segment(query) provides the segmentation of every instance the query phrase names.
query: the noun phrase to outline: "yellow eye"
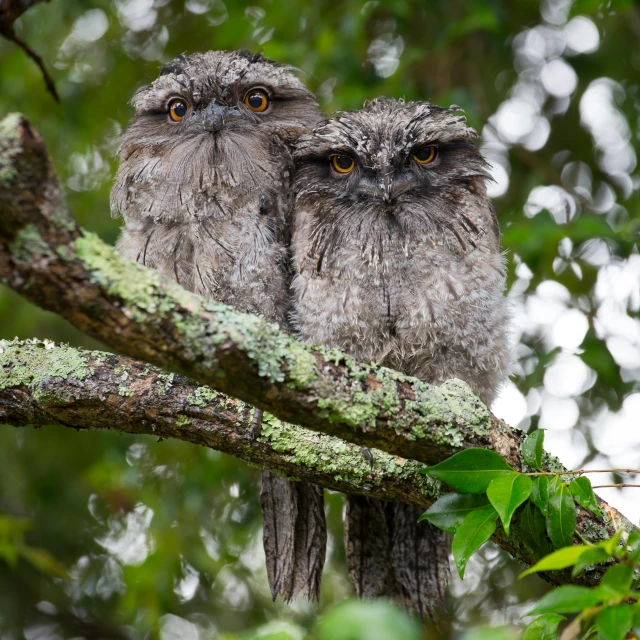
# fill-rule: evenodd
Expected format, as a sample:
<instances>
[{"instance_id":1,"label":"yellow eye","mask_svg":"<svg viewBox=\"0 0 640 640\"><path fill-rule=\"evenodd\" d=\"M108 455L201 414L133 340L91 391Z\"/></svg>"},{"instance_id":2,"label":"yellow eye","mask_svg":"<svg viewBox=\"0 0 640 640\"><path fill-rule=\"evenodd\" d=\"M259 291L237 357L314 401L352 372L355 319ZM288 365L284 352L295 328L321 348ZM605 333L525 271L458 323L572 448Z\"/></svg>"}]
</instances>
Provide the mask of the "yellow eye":
<instances>
[{"instance_id":1,"label":"yellow eye","mask_svg":"<svg viewBox=\"0 0 640 640\"><path fill-rule=\"evenodd\" d=\"M185 100L177 98L179 99L173 99L169 104L169 115L171 120L175 122L180 122L183 120L190 108L190 106Z\"/></svg>"},{"instance_id":2,"label":"yellow eye","mask_svg":"<svg viewBox=\"0 0 640 640\"><path fill-rule=\"evenodd\" d=\"M253 89L248 91L244 99L244 103L248 108L254 112L263 112L269 107L269 98L266 92L261 89Z\"/></svg>"},{"instance_id":3,"label":"yellow eye","mask_svg":"<svg viewBox=\"0 0 640 640\"><path fill-rule=\"evenodd\" d=\"M355 166L355 162L350 156L344 155L332 155L331 158L331 165L337 172L341 174L345 174L349 173L353 170Z\"/></svg>"},{"instance_id":4,"label":"yellow eye","mask_svg":"<svg viewBox=\"0 0 640 640\"><path fill-rule=\"evenodd\" d=\"M437 155L437 147L433 145L429 145L421 148L415 151L413 158L418 164L424 165L432 163L435 159Z\"/></svg>"}]
</instances>

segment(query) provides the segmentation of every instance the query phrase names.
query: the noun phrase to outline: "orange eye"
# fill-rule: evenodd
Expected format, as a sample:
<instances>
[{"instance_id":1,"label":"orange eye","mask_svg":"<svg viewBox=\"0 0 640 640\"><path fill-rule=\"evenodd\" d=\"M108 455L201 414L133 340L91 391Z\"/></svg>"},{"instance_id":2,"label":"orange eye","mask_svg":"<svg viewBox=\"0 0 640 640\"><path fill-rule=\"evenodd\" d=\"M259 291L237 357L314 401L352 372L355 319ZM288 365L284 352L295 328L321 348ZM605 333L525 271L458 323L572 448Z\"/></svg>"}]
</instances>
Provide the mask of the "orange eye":
<instances>
[{"instance_id":1,"label":"orange eye","mask_svg":"<svg viewBox=\"0 0 640 640\"><path fill-rule=\"evenodd\" d=\"M269 107L269 98L266 92L261 89L253 89L248 91L244 99L244 103L252 112L263 112Z\"/></svg>"},{"instance_id":2,"label":"orange eye","mask_svg":"<svg viewBox=\"0 0 640 640\"><path fill-rule=\"evenodd\" d=\"M183 120L190 108L190 106L185 100L177 98L179 99L173 99L169 104L169 116L172 121L176 122L180 122Z\"/></svg>"},{"instance_id":3,"label":"orange eye","mask_svg":"<svg viewBox=\"0 0 640 640\"><path fill-rule=\"evenodd\" d=\"M345 174L350 173L354 169L355 165L354 159L349 156L345 155L332 155L331 158L331 164L334 170L341 174Z\"/></svg>"},{"instance_id":4,"label":"orange eye","mask_svg":"<svg viewBox=\"0 0 640 640\"><path fill-rule=\"evenodd\" d=\"M425 165L432 163L435 159L437 154L437 147L433 145L429 145L421 148L415 151L413 158L418 164Z\"/></svg>"}]
</instances>

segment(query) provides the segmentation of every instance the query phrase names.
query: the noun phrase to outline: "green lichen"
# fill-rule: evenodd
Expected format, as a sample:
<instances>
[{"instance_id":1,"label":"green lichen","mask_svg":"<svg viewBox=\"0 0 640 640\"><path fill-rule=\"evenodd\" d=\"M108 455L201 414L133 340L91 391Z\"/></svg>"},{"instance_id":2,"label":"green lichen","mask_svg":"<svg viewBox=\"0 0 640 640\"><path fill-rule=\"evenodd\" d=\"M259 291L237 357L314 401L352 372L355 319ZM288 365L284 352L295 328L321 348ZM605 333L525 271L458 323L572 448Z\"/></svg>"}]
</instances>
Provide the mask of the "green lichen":
<instances>
[{"instance_id":1,"label":"green lichen","mask_svg":"<svg viewBox=\"0 0 640 640\"><path fill-rule=\"evenodd\" d=\"M53 257L51 250L40 234L36 226L32 224L28 224L17 232L10 246L10 252L15 261L22 264L26 264L32 262L35 256L45 256L49 258Z\"/></svg>"},{"instance_id":2,"label":"green lichen","mask_svg":"<svg viewBox=\"0 0 640 640\"><path fill-rule=\"evenodd\" d=\"M196 406L205 407L214 402L221 394L207 387L197 387L194 394L189 394L186 399L186 400L189 405Z\"/></svg>"},{"instance_id":3,"label":"green lichen","mask_svg":"<svg viewBox=\"0 0 640 640\"><path fill-rule=\"evenodd\" d=\"M317 363L312 353L300 343L292 342L289 347L286 357L290 379L289 386L295 389L304 389L317 379Z\"/></svg>"},{"instance_id":4,"label":"green lichen","mask_svg":"<svg viewBox=\"0 0 640 640\"><path fill-rule=\"evenodd\" d=\"M183 415L179 415L177 418L175 423L177 427L181 428L192 423L192 420Z\"/></svg>"},{"instance_id":5,"label":"green lichen","mask_svg":"<svg viewBox=\"0 0 640 640\"><path fill-rule=\"evenodd\" d=\"M132 397L136 394L131 390L126 387L126 385L125 385L120 384L118 390L118 394L119 396L128 397Z\"/></svg>"},{"instance_id":6,"label":"green lichen","mask_svg":"<svg viewBox=\"0 0 640 640\"><path fill-rule=\"evenodd\" d=\"M157 395L166 395L166 393L170 391L175 377L173 373L168 374L158 374L158 381L156 387L156 391Z\"/></svg>"},{"instance_id":7,"label":"green lichen","mask_svg":"<svg viewBox=\"0 0 640 640\"><path fill-rule=\"evenodd\" d=\"M412 479L424 494L435 499L440 495L440 482L417 473L423 465L417 462L403 459L378 450L372 450L374 461L373 467L363 455L360 446L348 443L340 439L320 434L282 422L269 414L264 413L262 430L259 440L266 442L288 462L300 467L311 469L330 476L337 482L347 482L353 485L374 487L393 479Z\"/></svg>"},{"instance_id":8,"label":"green lichen","mask_svg":"<svg viewBox=\"0 0 640 640\"><path fill-rule=\"evenodd\" d=\"M200 310L200 299L174 283L164 278L159 274L119 255L115 249L105 244L94 234L85 231L76 241L75 257L81 259L90 273L93 281L103 287L111 295L115 295L122 299L130 310L134 319L141 322L154 315L165 319L177 306L194 311Z\"/></svg>"},{"instance_id":9,"label":"green lichen","mask_svg":"<svg viewBox=\"0 0 640 640\"><path fill-rule=\"evenodd\" d=\"M57 206L53 206L49 212L48 216L55 226L61 229L72 231L77 228L77 224L75 220L70 214L65 201L61 190L59 193L60 200L57 204ZM68 260L74 256L70 250L65 252L66 246L67 245L57 248L58 253L63 259Z\"/></svg>"},{"instance_id":10,"label":"green lichen","mask_svg":"<svg viewBox=\"0 0 640 640\"><path fill-rule=\"evenodd\" d=\"M74 254L73 253L68 245L62 245L57 247L56 247L55 251L63 260L68 261L74 258Z\"/></svg>"},{"instance_id":11,"label":"green lichen","mask_svg":"<svg viewBox=\"0 0 640 640\"><path fill-rule=\"evenodd\" d=\"M77 350L65 345L56 345L52 342L32 340L20 341L8 341L2 340L0 344L0 389L18 387L23 385L30 388L36 399L41 400L52 400L38 387L45 379L50 378L74 379L80 381L84 380L87 375L87 357Z\"/></svg>"},{"instance_id":12,"label":"green lichen","mask_svg":"<svg viewBox=\"0 0 640 640\"><path fill-rule=\"evenodd\" d=\"M0 185L6 185L14 181L18 177L18 173L14 165L14 159L20 149L20 134L18 130L22 115L18 113L10 113L4 119L0 121Z\"/></svg>"}]
</instances>

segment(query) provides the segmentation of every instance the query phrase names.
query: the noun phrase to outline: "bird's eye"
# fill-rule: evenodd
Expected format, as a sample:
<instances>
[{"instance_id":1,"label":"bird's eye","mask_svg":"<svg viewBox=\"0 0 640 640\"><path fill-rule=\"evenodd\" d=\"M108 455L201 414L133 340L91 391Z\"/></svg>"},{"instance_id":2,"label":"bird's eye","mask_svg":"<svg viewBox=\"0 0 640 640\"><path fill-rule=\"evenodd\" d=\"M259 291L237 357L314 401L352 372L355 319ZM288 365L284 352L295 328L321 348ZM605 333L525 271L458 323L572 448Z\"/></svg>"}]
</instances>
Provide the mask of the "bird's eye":
<instances>
[{"instance_id":1,"label":"bird's eye","mask_svg":"<svg viewBox=\"0 0 640 640\"><path fill-rule=\"evenodd\" d=\"M349 156L345 155L332 155L331 158L331 164L334 170L341 174L345 174L350 173L354 169L355 165L354 159Z\"/></svg>"},{"instance_id":2,"label":"bird's eye","mask_svg":"<svg viewBox=\"0 0 640 640\"><path fill-rule=\"evenodd\" d=\"M435 159L437 155L437 147L433 145L429 145L421 148L415 151L413 158L418 164L422 165L426 165L432 163Z\"/></svg>"},{"instance_id":3,"label":"bird's eye","mask_svg":"<svg viewBox=\"0 0 640 640\"><path fill-rule=\"evenodd\" d=\"M172 121L176 122L180 122L183 120L190 108L190 106L185 100L181 99L173 99L169 104L169 116Z\"/></svg>"},{"instance_id":4,"label":"bird's eye","mask_svg":"<svg viewBox=\"0 0 640 640\"><path fill-rule=\"evenodd\" d=\"M248 91L244 99L244 103L252 112L263 112L269 107L269 98L266 92L261 89L253 89Z\"/></svg>"}]
</instances>

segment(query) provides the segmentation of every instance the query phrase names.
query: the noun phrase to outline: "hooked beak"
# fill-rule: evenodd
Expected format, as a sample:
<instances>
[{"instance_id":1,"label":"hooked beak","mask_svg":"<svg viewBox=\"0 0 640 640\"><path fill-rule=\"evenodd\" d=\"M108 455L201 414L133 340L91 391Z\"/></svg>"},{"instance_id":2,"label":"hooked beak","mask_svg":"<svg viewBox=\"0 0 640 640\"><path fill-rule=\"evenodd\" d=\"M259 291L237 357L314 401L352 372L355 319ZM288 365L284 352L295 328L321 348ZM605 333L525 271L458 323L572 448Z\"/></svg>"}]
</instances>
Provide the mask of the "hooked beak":
<instances>
[{"instance_id":1,"label":"hooked beak","mask_svg":"<svg viewBox=\"0 0 640 640\"><path fill-rule=\"evenodd\" d=\"M389 204L402 194L410 190L415 185L415 179L411 176L398 176L391 172L385 172L380 176L377 189L377 193L381 198L385 204Z\"/></svg>"},{"instance_id":2,"label":"hooked beak","mask_svg":"<svg viewBox=\"0 0 640 640\"><path fill-rule=\"evenodd\" d=\"M203 130L214 133L220 131L228 124L233 121L242 118L242 114L238 108L234 106L226 106L211 102L204 111L202 115Z\"/></svg>"}]
</instances>

